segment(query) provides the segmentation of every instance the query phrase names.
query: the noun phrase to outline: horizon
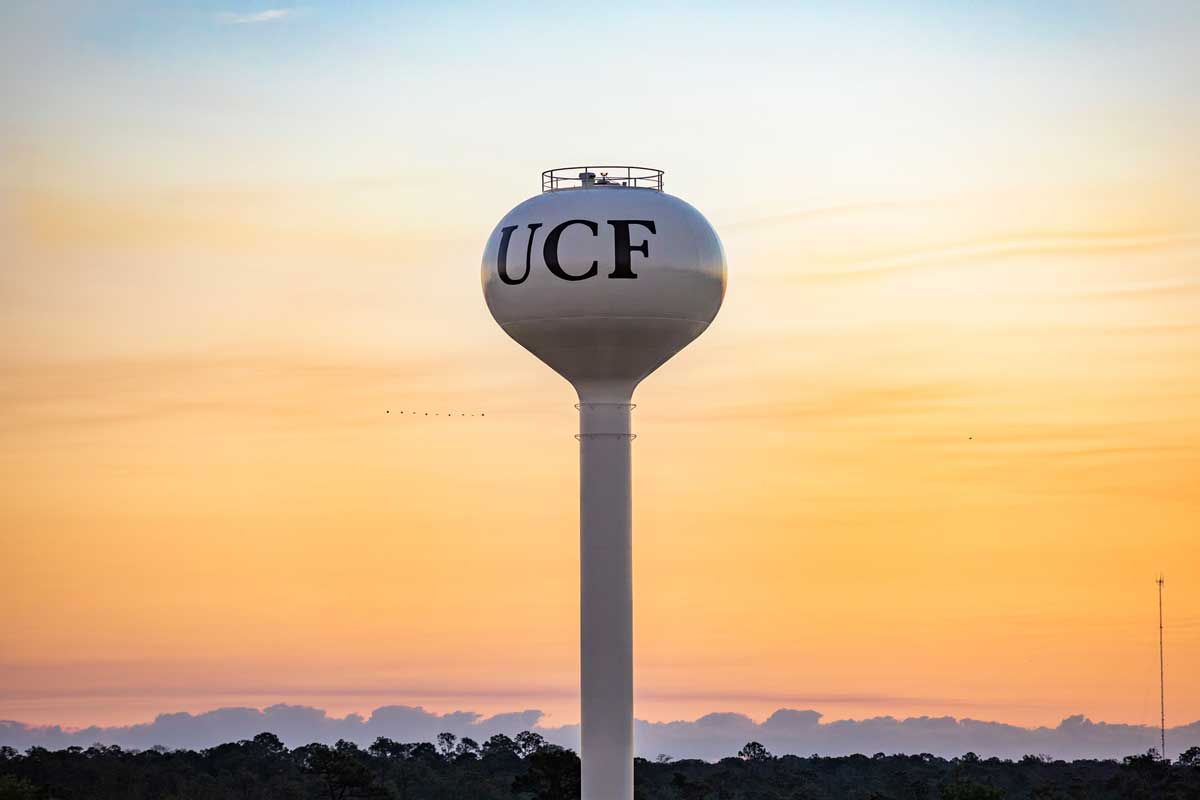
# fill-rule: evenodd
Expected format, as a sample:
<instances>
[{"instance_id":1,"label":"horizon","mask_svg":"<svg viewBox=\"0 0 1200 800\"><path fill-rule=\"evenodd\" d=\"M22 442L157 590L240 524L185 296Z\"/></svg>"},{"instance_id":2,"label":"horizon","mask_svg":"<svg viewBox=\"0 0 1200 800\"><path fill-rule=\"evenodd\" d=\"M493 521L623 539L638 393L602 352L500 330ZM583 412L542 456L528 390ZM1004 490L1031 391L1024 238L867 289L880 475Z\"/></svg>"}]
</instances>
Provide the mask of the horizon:
<instances>
[{"instance_id":1,"label":"horizon","mask_svg":"<svg viewBox=\"0 0 1200 800\"><path fill-rule=\"evenodd\" d=\"M457 720L463 715L484 721L516 714L535 714L540 727L570 728L579 726L578 716L559 718L540 708L527 705L518 708L501 702L489 713L467 708L461 703L436 701L399 701L335 706L337 710L301 701L278 698L270 702L215 705L198 701L185 708L175 707L112 722L97 718L67 722L50 719L40 721L0 717L0 723L15 723L31 729L57 728L72 733L90 729L123 730L147 725L161 718L184 715L195 718L231 710L248 710L263 712L273 708L293 708L319 711L329 720L369 719L373 713L382 709L412 709L438 717ZM689 716L661 716L651 719L637 713L637 722L657 725L694 722L712 716L736 716L760 725L778 712L816 713L822 725L883 719L906 720L933 719L1001 725L1026 730L1051 729L1068 720L1083 719L1097 724L1128 727L1159 731L1158 722L1144 723L1117 720L1095 719L1084 711L1069 712L1054 720L1029 724L1019 724L984 716L941 714L922 712L907 714L882 713L857 716L834 716L818 711L813 706L782 705L768 702L763 705L770 710L751 713L721 706ZM1200 718L1167 725L1167 730L1185 730L1200 725Z\"/></svg>"},{"instance_id":2,"label":"horizon","mask_svg":"<svg viewBox=\"0 0 1200 800\"><path fill-rule=\"evenodd\" d=\"M536 707L555 730L579 722L578 443L574 392L496 328L479 290L479 263L488 233L511 207L538 192L542 169L597 160L665 169L665 190L693 204L715 227L728 257L728 294L711 328L639 388L634 398L634 713L639 720L695 720L719 707L763 721L778 708L823 708L829 719L954 717L1036 729L1079 716L1157 729L1160 714L1156 576L1165 572L1166 727L1200 721L1200 108L1195 53L1200 17L1186 0L955 4L940 2L610 4L603 15L539 2L505 10L469 0L447 4L20 1L0 15L0 562L0 720L109 728L149 721L163 711L300 704L338 716L397 703L491 715Z\"/></svg>"},{"instance_id":3,"label":"horizon","mask_svg":"<svg viewBox=\"0 0 1200 800\"><path fill-rule=\"evenodd\" d=\"M971 751L983 758L1017 759L1029 755L1068 760L1117 759L1151 750L1160 737L1158 727L1094 721L1082 714L1065 716L1057 725L1029 727L967 718L919 716L900 718L884 715L861 719L826 719L819 711L781 707L758 721L738 712L711 712L689 720L635 720L635 753L648 760L664 754L676 759L697 758L711 762L732 755L748 741L761 741L777 755L836 756L882 752L887 755L929 753L942 758L956 758ZM420 706L384 705L364 714L351 712L339 718L313 706L281 703L262 708L224 706L197 713L165 711L150 721L124 726L31 726L0 719L0 745L22 750L35 746L58 749L74 746L116 745L128 748L200 749L251 738L260 733L274 733L289 747L346 740L365 747L381 736L398 742L433 741L444 731L481 742L496 734L513 736L522 731L536 732L552 744L579 751L579 723L550 725L536 708L486 715L460 709L439 713ZM1199 720L1167 728L1169 747L1176 754L1200 745Z\"/></svg>"}]
</instances>

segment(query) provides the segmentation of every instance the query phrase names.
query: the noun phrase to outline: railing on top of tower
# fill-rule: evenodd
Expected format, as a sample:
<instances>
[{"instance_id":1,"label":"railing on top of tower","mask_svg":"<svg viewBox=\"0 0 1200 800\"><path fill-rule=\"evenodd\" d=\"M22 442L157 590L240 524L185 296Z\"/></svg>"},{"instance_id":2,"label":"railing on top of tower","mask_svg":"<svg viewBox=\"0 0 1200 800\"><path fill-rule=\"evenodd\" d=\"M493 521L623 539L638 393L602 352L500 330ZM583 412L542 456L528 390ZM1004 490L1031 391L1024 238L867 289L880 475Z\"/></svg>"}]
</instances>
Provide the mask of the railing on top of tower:
<instances>
[{"instance_id":1,"label":"railing on top of tower","mask_svg":"<svg viewBox=\"0 0 1200 800\"><path fill-rule=\"evenodd\" d=\"M658 169L633 166L603 166L590 166L564 167L547 170L542 173L542 191L546 192L595 186L622 186L636 188L646 188L662 191L663 171Z\"/></svg>"}]
</instances>

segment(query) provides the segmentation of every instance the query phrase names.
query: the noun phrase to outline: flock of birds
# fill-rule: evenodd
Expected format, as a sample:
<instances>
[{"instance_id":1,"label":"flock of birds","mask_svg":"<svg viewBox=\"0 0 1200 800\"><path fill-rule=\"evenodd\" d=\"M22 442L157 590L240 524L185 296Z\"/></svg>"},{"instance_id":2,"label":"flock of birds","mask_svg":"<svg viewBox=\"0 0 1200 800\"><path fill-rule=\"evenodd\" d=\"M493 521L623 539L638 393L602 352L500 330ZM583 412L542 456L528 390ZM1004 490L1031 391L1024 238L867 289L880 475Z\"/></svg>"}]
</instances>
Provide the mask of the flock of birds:
<instances>
[{"instance_id":1,"label":"flock of birds","mask_svg":"<svg viewBox=\"0 0 1200 800\"><path fill-rule=\"evenodd\" d=\"M400 415L420 416L473 417L486 417L486 413L474 413L460 412L456 414L455 412L448 412L444 413L438 412L430 412L406 411L402 410L397 413ZM390 416L390 408L384 412ZM973 440L974 436L969 436L968 439Z\"/></svg>"},{"instance_id":2,"label":"flock of birds","mask_svg":"<svg viewBox=\"0 0 1200 800\"><path fill-rule=\"evenodd\" d=\"M463 417L485 417L486 413L472 413L460 412L462 413L447 412L444 414L437 412L399 411L399 415L407 414L411 416L443 416L452 417L456 416ZM390 410L385 410L385 414L390 414Z\"/></svg>"}]
</instances>

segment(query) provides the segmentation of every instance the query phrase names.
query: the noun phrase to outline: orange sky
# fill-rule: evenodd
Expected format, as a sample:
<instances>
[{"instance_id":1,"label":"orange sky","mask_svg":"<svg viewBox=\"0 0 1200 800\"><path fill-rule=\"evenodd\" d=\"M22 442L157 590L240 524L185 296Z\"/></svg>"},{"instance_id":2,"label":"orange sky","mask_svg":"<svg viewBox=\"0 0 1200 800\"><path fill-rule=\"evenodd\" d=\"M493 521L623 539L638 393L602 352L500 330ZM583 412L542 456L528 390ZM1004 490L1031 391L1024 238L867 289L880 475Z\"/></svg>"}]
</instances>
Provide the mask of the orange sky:
<instances>
[{"instance_id":1,"label":"orange sky","mask_svg":"<svg viewBox=\"0 0 1200 800\"><path fill-rule=\"evenodd\" d=\"M60 62L28 47L9 53L41 93L9 77L0 243L0 718L73 724L135 722L165 711L289 701L346 713L397 701L486 712L541 707L555 724L577 720L577 450L572 390L494 326L479 295L478 264L484 238L504 211L536 189L539 169L599 156L666 168L668 190L701 207L721 234L729 257L729 294L714 327L638 390L635 426L636 715L657 721L729 709L760 717L781 706L818 709L831 718L942 713L1033 725L1080 713L1112 722L1157 722L1156 573L1167 573L1168 724L1200 715L1200 318L1200 113L1175 99L1198 87L1169 35L1152 54L1134 33L1178 27L1168 14L1123 18L1047 42L1003 27L965 53L951 31L904 19L924 40L848 20L837 32L857 60L829 83L814 79L827 53L796 64L761 31L764 64L750 58L754 39L685 82L666 65L630 103L647 126L546 131L515 108L574 79L601 103L619 100L603 66L558 53L560 71L532 89L520 81L533 62L510 63L500 104L490 75L471 71L496 53L451 49L424 61L415 84L403 59L356 27L324 40L314 28L351 24L320 4L271 31L227 31L206 16L161 19L134 2L117 13L158 20L123 39L91 16L86 26L14 11L9 44L38 33ZM510 104L511 127L463 125L474 102L489 114ZM286 36L318 37L309 64L286 54ZM709 125L682 92L729 109ZM789 20L794 35L824 40L817 21Z\"/></svg>"}]
</instances>

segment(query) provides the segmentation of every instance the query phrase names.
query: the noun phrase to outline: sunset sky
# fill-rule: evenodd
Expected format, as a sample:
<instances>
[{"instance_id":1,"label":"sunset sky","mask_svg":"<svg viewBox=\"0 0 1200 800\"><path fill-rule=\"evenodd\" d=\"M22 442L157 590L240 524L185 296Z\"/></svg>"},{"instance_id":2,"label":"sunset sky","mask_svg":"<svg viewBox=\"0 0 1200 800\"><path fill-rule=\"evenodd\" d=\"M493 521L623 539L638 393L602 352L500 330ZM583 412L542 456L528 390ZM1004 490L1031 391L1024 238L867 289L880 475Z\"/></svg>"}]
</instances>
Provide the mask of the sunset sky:
<instances>
[{"instance_id":1,"label":"sunset sky","mask_svg":"<svg viewBox=\"0 0 1200 800\"><path fill-rule=\"evenodd\" d=\"M133 723L163 712L291 701L347 714L394 702L488 713L537 707L555 724L578 721L577 422L572 389L503 334L483 305L478 270L485 238L506 210L537 191L541 169L585 162L644 164L666 170L665 188L701 208L722 237L730 263L726 303L711 329L639 388L634 419L636 716L650 720L690 719L708 712L813 708L833 719L930 714L1048 725L1076 712L1111 722L1158 724L1157 573L1166 573L1167 724L1200 720L1200 69L1200 16L1193 2L998 2L520 4L15 2L0 13L0 720L77 725Z\"/></svg>"}]
</instances>

